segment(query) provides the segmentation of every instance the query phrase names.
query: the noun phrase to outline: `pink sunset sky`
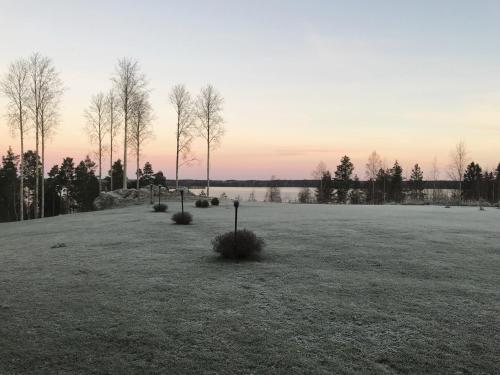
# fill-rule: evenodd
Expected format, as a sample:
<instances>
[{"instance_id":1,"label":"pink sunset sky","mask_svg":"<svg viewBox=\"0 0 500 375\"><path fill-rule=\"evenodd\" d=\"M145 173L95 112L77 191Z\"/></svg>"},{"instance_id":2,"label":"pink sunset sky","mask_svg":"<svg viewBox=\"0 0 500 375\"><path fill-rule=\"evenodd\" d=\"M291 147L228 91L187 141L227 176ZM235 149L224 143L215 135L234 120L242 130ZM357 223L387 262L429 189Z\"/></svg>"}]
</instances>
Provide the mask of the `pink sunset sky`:
<instances>
[{"instance_id":1,"label":"pink sunset sky","mask_svg":"<svg viewBox=\"0 0 500 375\"><path fill-rule=\"evenodd\" d=\"M148 161L172 179L175 168L175 115L167 97L173 85L184 82L194 97L207 82L213 84L224 98L225 135L212 157L212 179L268 179L272 174L282 179L310 178L312 171L321 160L333 171L343 155L350 156L360 177L365 179L365 162L374 149L390 167L397 158L408 176L412 166L419 162L427 176L435 156L441 168L441 178L446 179L450 151L461 139L466 142L470 159L491 170L500 162L500 39L499 6L493 2L475 3L445 2L416 2L412 5L396 2L364 3L364 7L321 1L194 2L176 3L150 1L145 7L135 2L64 2L32 3L28 12L22 2L2 4L0 18L0 74L4 75L10 62L37 52L52 59L66 88L60 107L60 124L46 146L46 171L69 155L77 162L96 149L86 137L84 112L93 94L110 89L117 59L124 57L136 58L149 82L154 113L153 137L144 147L141 164ZM5 118L6 99L0 97L0 150L3 155L9 146L19 153L19 139L11 134ZM200 162L181 170L180 178L205 178L206 149L200 138L192 147ZM26 149L35 149L32 133L26 143ZM122 139L114 158L123 158ZM135 167L129 164L128 175L133 176ZM106 156L104 171L109 170L109 160Z\"/></svg>"}]
</instances>

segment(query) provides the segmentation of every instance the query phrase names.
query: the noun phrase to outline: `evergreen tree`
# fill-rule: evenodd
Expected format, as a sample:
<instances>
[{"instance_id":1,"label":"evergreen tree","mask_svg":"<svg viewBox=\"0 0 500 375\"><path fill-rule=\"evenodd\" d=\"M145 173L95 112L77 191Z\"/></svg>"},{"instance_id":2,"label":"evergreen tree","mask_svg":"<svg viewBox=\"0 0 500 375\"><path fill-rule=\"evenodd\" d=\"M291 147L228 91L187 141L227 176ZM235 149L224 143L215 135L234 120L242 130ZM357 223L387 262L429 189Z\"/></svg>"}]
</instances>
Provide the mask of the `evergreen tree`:
<instances>
[{"instance_id":1,"label":"evergreen tree","mask_svg":"<svg viewBox=\"0 0 500 375\"><path fill-rule=\"evenodd\" d=\"M317 202L320 203L328 203L332 201L334 189L333 183L331 175L329 171L325 171L322 175L321 179L315 193Z\"/></svg>"},{"instance_id":2,"label":"evergreen tree","mask_svg":"<svg viewBox=\"0 0 500 375\"><path fill-rule=\"evenodd\" d=\"M0 170L0 219L4 221L10 221L19 220L20 211L19 208L19 202L17 198L19 193L18 188L17 168L18 164L19 156L15 155L10 146L6 155L2 157L2 167Z\"/></svg>"},{"instance_id":3,"label":"evergreen tree","mask_svg":"<svg viewBox=\"0 0 500 375\"><path fill-rule=\"evenodd\" d=\"M423 180L423 173L420 167L417 162L412 170L409 182L410 193L412 198L415 199L419 200L423 200L424 198L423 189L424 191Z\"/></svg>"},{"instance_id":4,"label":"evergreen tree","mask_svg":"<svg viewBox=\"0 0 500 375\"><path fill-rule=\"evenodd\" d=\"M391 182L391 171L380 168L376 176L375 185L375 196L371 197L370 195L370 200L377 204L385 203L387 199L392 199L390 180Z\"/></svg>"},{"instance_id":5,"label":"evergreen tree","mask_svg":"<svg viewBox=\"0 0 500 375\"><path fill-rule=\"evenodd\" d=\"M337 166L337 170L335 172L335 184L337 188L336 192L337 198L338 203L346 203L348 194L352 181L351 177L354 169L354 167L348 156L343 156L341 160L341 164Z\"/></svg>"},{"instance_id":6,"label":"evergreen tree","mask_svg":"<svg viewBox=\"0 0 500 375\"><path fill-rule=\"evenodd\" d=\"M397 203L401 203L403 199L403 188L402 184L403 180L403 169L399 164L396 159L394 166L390 171L390 183L388 193L388 199Z\"/></svg>"},{"instance_id":7,"label":"evergreen tree","mask_svg":"<svg viewBox=\"0 0 500 375\"><path fill-rule=\"evenodd\" d=\"M46 186L45 191L45 200L46 204L45 211L45 216L55 216L61 214L61 201L60 197L61 191L61 187L59 183L59 165L54 165L48 173L48 177L45 182Z\"/></svg>"},{"instance_id":8,"label":"evergreen tree","mask_svg":"<svg viewBox=\"0 0 500 375\"><path fill-rule=\"evenodd\" d=\"M35 193L37 176L39 176L38 171L41 166L40 159L33 150L28 150L24 155L23 159L24 165L24 186L26 190L26 214L28 218L34 218L35 209L34 204L36 195ZM37 166L37 161L38 163L38 169Z\"/></svg>"},{"instance_id":9,"label":"evergreen tree","mask_svg":"<svg viewBox=\"0 0 500 375\"><path fill-rule=\"evenodd\" d=\"M120 159L117 159L113 164L112 170L108 173L112 176L112 181L117 182L114 186L120 186L118 182L122 182L124 180L123 175L124 173L123 166Z\"/></svg>"},{"instance_id":10,"label":"evergreen tree","mask_svg":"<svg viewBox=\"0 0 500 375\"><path fill-rule=\"evenodd\" d=\"M349 194L349 200L351 204L360 204L361 202L361 184L359 179L357 175L356 174L352 182L352 188Z\"/></svg>"},{"instance_id":11,"label":"evergreen tree","mask_svg":"<svg viewBox=\"0 0 500 375\"><path fill-rule=\"evenodd\" d=\"M81 211L89 211L93 209L93 203L95 199L99 194L99 181L95 174L96 164L87 156L85 160L80 162L79 164L75 169L73 185L73 198Z\"/></svg>"},{"instance_id":12,"label":"evergreen tree","mask_svg":"<svg viewBox=\"0 0 500 375\"><path fill-rule=\"evenodd\" d=\"M59 169L59 173L57 177L61 190L61 194L63 198L63 212L68 214L73 205L73 183L75 176L75 170L74 165L73 158L69 157L65 157Z\"/></svg>"},{"instance_id":13,"label":"evergreen tree","mask_svg":"<svg viewBox=\"0 0 500 375\"><path fill-rule=\"evenodd\" d=\"M140 187L143 187L148 186L154 182L154 172L152 166L149 162L146 162L142 171L140 179Z\"/></svg>"},{"instance_id":14,"label":"evergreen tree","mask_svg":"<svg viewBox=\"0 0 500 375\"><path fill-rule=\"evenodd\" d=\"M498 202L498 208L500 208L500 162L497 166L495 173L495 180L494 197L494 201Z\"/></svg>"},{"instance_id":15,"label":"evergreen tree","mask_svg":"<svg viewBox=\"0 0 500 375\"><path fill-rule=\"evenodd\" d=\"M482 170L478 163L471 162L467 167L463 177L463 194L465 200L480 200L480 185L483 178Z\"/></svg>"},{"instance_id":16,"label":"evergreen tree","mask_svg":"<svg viewBox=\"0 0 500 375\"><path fill-rule=\"evenodd\" d=\"M167 187L167 181L162 171L160 171L155 174L154 175L154 179L153 183L156 185L160 186Z\"/></svg>"}]
</instances>

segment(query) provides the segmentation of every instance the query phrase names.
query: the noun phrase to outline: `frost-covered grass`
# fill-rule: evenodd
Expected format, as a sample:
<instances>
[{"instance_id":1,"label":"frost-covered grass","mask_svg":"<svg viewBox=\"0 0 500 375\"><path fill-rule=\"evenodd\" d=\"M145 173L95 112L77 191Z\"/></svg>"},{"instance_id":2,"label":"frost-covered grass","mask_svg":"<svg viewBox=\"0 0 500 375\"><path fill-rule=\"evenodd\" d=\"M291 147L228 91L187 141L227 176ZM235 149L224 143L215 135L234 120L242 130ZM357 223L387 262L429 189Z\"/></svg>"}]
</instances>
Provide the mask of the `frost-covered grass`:
<instances>
[{"instance_id":1,"label":"frost-covered grass","mask_svg":"<svg viewBox=\"0 0 500 375\"><path fill-rule=\"evenodd\" d=\"M265 239L267 245L261 262L223 262L212 252L210 240L217 234L233 229L233 207L225 202L221 207L195 211L192 226L173 226L169 215L152 215L150 206L139 206L18 223L0 224L0 373L114 373L300 374L305 373L497 373L500 365L500 210L469 208L378 206L333 206L242 203L239 210L240 228L249 228ZM180 210L180 203L168 202L173 212Z\"/></svg>"}]
</instances>

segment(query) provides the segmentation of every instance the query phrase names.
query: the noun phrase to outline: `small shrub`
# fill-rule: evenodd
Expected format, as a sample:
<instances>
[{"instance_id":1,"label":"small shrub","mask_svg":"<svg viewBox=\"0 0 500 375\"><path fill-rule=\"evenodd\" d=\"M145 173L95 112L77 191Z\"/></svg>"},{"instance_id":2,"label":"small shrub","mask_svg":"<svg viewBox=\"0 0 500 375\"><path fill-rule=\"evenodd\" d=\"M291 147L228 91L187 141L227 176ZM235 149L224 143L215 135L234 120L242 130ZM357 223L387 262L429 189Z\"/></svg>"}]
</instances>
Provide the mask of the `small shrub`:
<instances>
[{"instance_id":1,"label":"small shrub","mask_svg":"<svg viewBox=\"0 0 500 375\"><path fill-rule=\"evenodd\" d=\"M212 240L213 250L218 253L224 258L235 259L256 258L261 252L265 244L263 239L256 236L254 232L245 229L237 231L237 243L235 247L235 240L234 231L219 235Z\"/></svg>"},{"instance_id":2,"label":"small shrub","mask_svg":"<svg viewBox=\"0 0 500 375\"><path fill-rule=\"evenodd\" d=\"M219 199L215 197L213 199L212 197L211 204L213 206L218 206L219 204Z\"/></svg>"},{"instance_id":3,"label":"small shrub","mask_svg":"<svg viewBox=\"0 0 500 375\"><path fill-rule=\"evenodd\" d=\"M188 212L183 212L185 213L180 212L176 212L172 217L172 221L176 222L175 223L175 224L186 225L190 224L192 221L192 215Z\"/></svg>"},{"instance_id":4,"label":"small shrub","mask_svg":"<svg viewBox=\"0 0 500 375\"><path fill-rule=\"evenodd\" d=\"M209 207L209 203L208 200L203 199L199 199L195 202L195 206L199 208L205 208Z\"/></svg>"},{"instance_id":5,"label":"small shrub","mask_svg":"<svg viewBox=\"0 0 500 375\"><path fill-rule=\"evenodd\" d=\"M166 212L166 211L168 207L166 204L161 203L159 204L155 204L153 207L153 208L155 212Z\"/></svg>"}]
</instances>

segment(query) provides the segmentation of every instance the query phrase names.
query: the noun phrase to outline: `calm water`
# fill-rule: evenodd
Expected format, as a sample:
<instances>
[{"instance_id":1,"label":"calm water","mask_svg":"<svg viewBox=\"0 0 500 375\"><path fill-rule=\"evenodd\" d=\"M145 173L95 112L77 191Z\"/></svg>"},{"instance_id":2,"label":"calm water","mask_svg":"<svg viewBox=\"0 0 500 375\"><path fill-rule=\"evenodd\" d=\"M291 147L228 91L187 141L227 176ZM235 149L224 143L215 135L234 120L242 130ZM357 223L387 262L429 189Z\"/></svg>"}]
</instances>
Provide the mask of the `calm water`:
<instances>
[{"instance_id":1,"label":"calm water","mask_svg":"<svg viewBox=\"0 0 500 375\"><path fill-rule=\"evenodd\" d=\"M229 199L235 199L237 198L242 201L247 201L253 191L256 201L264 201L268 188L262 187L258 187L254 188L250 187L210 187L210 195L213 197L220 197L224 192ZM298 194L302 187L280 187L282 202L293 202L297 200ZM443 198L449 198L454 190L441 189L438 194ZM429 189L424 191L428 199L432 198L432 190ZM191 189L189 190L195 194L200 194L205 189ZM314 195L314 189L310 188L312 194Z\"/></svg>"},{"instance_id":2,"label":"calm water","mask_svg":"<svg viewBox=\"0 0 500 375\"><path fill-rule=\"evenodd\" d=\"M225 193L229 199L237 199L244 201L250 200L248 199L253 191L256 201L264 201L268 188L262 187L258 187L254 188L250 187L210 187L210 195L213 197L220 197L222 193ZM296 200L299 192L302 188L298 187L280 187L282 202L294 201ZM189 190L195 194L199 194L203 191L207 192L203 189L191 189Z\"/></svg>"}]
</instances>

